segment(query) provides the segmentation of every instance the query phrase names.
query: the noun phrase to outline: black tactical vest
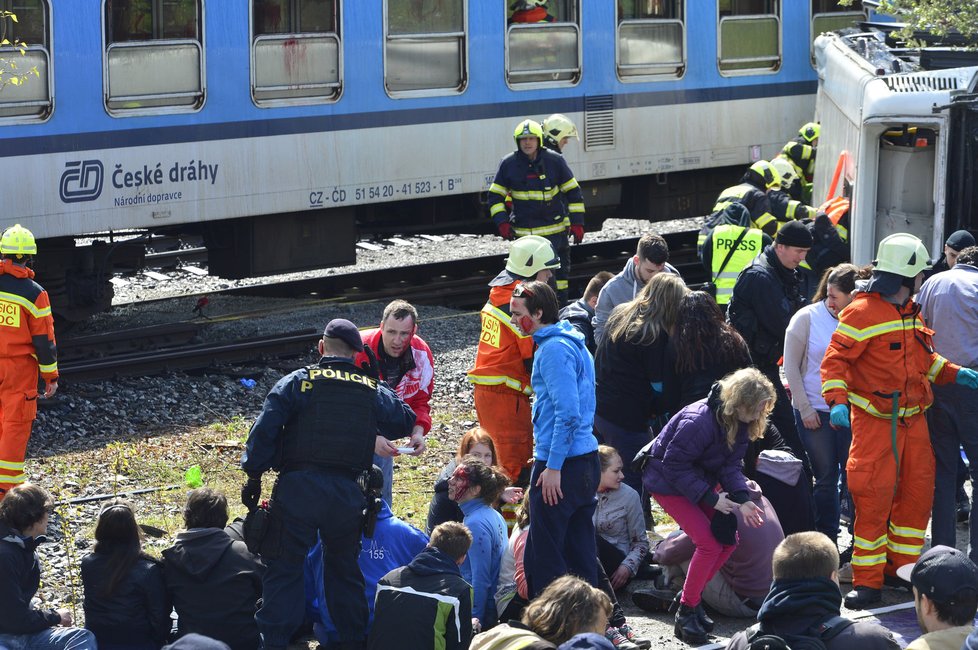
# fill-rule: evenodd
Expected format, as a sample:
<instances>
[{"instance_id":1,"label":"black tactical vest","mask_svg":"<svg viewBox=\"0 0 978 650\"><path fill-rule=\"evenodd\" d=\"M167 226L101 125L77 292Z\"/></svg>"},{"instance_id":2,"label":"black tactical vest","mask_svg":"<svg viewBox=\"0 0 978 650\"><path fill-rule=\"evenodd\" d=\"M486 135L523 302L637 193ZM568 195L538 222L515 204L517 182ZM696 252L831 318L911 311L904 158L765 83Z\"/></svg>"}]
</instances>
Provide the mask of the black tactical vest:
<instances>
[{"instance_id":1,"label":"black tactical vest","mask_svg":"<svg viewBox=\"0 0 978 650\"><path fill-rule=\"evenodd\" d=\"M333 362L307 367L307 378L300 380L299 391L310 395L302 410L293 416L284 428L282 465L285 470L298 466L318 466L361 471L371 468L375 441L378 433L376 413L376 396L378 381L367 371L358 368L351 363Z\"/></svg>"}]
</instances>

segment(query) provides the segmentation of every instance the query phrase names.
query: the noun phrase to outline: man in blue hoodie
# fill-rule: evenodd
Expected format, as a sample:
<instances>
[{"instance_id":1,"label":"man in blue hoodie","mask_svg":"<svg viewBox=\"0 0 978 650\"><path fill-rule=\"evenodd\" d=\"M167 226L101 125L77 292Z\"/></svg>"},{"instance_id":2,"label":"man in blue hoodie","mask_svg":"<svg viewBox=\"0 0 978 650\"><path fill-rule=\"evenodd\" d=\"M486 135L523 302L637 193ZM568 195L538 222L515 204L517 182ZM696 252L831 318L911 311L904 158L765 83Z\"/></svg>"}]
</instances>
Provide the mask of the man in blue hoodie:
<instances>
[{"instance_id":1,"label":"man in blue hoodie","mask_svg":"<svg viewBox=\"0 0 978 650\"><path fill-rule=\"evenodd\" d=\"M536 398L532 408L534 459L530 482L530 509L532 514L525 552L525 567L530 598L534 597L559 576L572 572L596 587L598 582L595 531L592 519L596 505L596 492L600 476L600 466L597 454L598 443L592 432L595 406L595 379L593 358L586 348L583 336L565 321L558 322L558 307L555 292L545 283L534 281L518 285L513 291L510 307L513 325L526 335L531 335L538 347L534 357L531 382Z\"/></svg>"},{"instance_id":2,"label":"man in blue hoodie","mask_svg":"<svg viewBox=\"0 0 978 650\"><path fill-rule=\"evenodd\" d=\"M446 650L465 650L469 647L473 629L472 608L472 587L462 578L459 567L464 561L472 542L471 534L466 526L458 522L444 522L433 529L429 544L406 566L391 571L381 579L377 587L374 625L369 636L368 649L405 648L442 648Z\"/></svg>"}]
</instances>

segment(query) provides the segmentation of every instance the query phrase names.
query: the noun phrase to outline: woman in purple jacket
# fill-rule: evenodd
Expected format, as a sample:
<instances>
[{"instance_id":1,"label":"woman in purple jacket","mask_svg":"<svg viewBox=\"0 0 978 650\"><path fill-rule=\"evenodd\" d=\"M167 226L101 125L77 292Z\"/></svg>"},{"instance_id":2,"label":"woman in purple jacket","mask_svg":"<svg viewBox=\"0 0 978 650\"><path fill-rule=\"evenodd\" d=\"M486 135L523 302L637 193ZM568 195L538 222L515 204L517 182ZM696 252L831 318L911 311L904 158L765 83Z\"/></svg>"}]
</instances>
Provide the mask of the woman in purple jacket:
<instances>
[{"instance_id":1,"label":"woman in purple jacket","mask_svg":"<svg viewBox=\"0 0 978 650\"><path fill-rule=\"evenodd\" d=\"M714 385L707 398L690 404L673 416L652 444L643 477L644 485L656 501L681 527L692 540L696 548L690 563L675 622L675 634L680 640L697 645L705 643L713 625L702 606L701 594L705 585L721 568L736 546L735 535L736 519L731 516L712 521L717 513L730 515L739 508L747 525L756 527L763 523L762 512L749 498L741 465L749 442L762 437L775 400L774 388L768 379L756 368L745 368L729 374ZM728 528L732 519L734 528Z\"/></svg>"}]
</instances>

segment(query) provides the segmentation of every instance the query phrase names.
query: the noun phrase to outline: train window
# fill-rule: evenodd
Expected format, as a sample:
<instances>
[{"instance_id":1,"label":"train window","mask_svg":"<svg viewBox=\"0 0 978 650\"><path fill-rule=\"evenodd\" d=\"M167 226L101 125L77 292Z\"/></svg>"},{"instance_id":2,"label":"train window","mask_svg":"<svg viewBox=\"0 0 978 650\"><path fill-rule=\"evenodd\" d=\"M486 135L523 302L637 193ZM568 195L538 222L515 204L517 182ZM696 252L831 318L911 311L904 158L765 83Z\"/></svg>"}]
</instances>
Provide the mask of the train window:
<instances>
[{"instance_id":1,"label":"train window","mask_svg":"<svg viewBox=\"0 0 978 650\"><path fill-rule=\"evenodd\" d=\"M0 0L0 11L9 12L16 16L16 22L9 16L3 19L3 37L12 43L23 43L23 47L18 45L0 46L0 65L7 70L4 76L7 83L0 87L0 122L18 122L45 119L49 116L53 105L52 94L50 9L47 0ZM8 82L13 75L18 79L18 83Z\"/></svg>"},{"instance_id":2,"label":"train window","mask_svg":"<svg viewBox=\"0 0 978 650\"><path fill-rule=\"evenodd\" d=\"M838 0L811 0L811 39L810 50L811 64L815 67L814 41L820 34L850 27L855 23L867 20L867 14L860 0L854 0L846 6L842 6Z\"/></svg>"},{"instance_id":3,"label":"train window","mask_svg":"<svg viewBox=\"0 0 978 650\"><path fill-rule=\"evenodd\" d=\"M779 0L718 0L718 37L719 67L721 74L727 76L775 72L780 68L782 55L780 5Z\"/></svg>"},{"instance_id":4,"label":"train window","mask_svg":"<svg viewBox=\"0 0 978 650\"><path fill-rule=\"evenodd\" d=\"M617 67L619 77L625 81L646 80L650 78L674 78L682 76L685 69L686 50L685 43L684 0L626 0L618 2L617 35Z\"/></svg>"},{"instance_id":5,"label":"train window","mask_svg":"<svg viewBox=\"0 0 978 650\"><path fill-rule=\"evenodd\" d=\"M103 81L106 106L110 114L117 115L151 112L180 112L197 110L203 105L205 94L202 35L203 31L202 0L104 0L106 42Z\"/></svg>"},{"instance_id":6,"label":"train window","mask_svg":"<svg viewBox=\"0 0 978 650\"><path fill-rule=\"evenodd\" d=\"M253 100L260 106L335 101L340 96L342 89L342 52L339 27L340 0L252 0L252 54L251 79Z\"/></svg>"},{"instance_id":7,"label":"train window","mask_svg":"<svg viewBox=\"0 0 978 650\"><path fill-rule=\"evenodd\" d=\"M384 4L385 20L385 88L391 96L456 93L464 91L467 81L466 27L467 23L467 0L386 0Z\"/></svg>"},{"instance_id":8,"label":"train window","mask_svg":"<svg viewBox=\"0 0 978 650\"><path fill-rule=\"evenodd\" d=\"M512 3L507 0L503 6L507 8L506 74L508 83L514 85L550 83L557 82L562 85L576 84L581 78L581 66L580 0L552 0L542 3L532 0L518 0Z\"/></svg>"}]
</instances>

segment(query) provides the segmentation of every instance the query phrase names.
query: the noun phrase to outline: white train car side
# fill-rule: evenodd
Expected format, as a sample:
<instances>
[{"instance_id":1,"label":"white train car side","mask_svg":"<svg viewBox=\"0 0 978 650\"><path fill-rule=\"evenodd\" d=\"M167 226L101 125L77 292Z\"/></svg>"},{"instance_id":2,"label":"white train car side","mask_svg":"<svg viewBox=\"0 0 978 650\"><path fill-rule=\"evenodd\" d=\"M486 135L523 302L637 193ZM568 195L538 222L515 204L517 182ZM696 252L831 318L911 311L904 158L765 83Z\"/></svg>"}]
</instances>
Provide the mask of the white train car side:
<instances>
[{"instance_id":1,"label":"white train car side","mask_svg":"<svg viewBox=\"0 0 978 650\"><path fill-rule=\"evenodd\" d=\"M833 33L820 36L814 41L819 83L815 114L822 124L815 178L814 196L817 202L827 199L834 176L838 178L835 195L844 194L851 199L850 239L853 262L864 265L874 259L879 240L894 232L909 232L921 238L933 253L941 252L946 233L960 228L975 227L972 214L966 214L956 197L949 202L949 194L955 195L954 183L949 183L949 161L960 154L962 134L956 120L956 102L973 92L978 78L978 67L892 72L892 66L903 67L901 62L890 56L877 34L843 36Z\"/></svg>"}]
</instances>

